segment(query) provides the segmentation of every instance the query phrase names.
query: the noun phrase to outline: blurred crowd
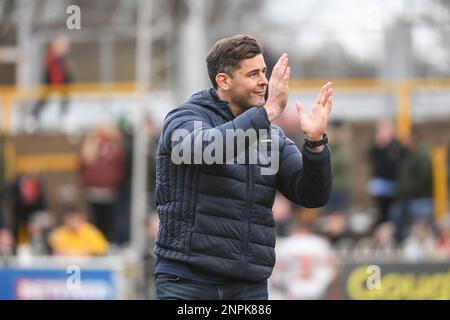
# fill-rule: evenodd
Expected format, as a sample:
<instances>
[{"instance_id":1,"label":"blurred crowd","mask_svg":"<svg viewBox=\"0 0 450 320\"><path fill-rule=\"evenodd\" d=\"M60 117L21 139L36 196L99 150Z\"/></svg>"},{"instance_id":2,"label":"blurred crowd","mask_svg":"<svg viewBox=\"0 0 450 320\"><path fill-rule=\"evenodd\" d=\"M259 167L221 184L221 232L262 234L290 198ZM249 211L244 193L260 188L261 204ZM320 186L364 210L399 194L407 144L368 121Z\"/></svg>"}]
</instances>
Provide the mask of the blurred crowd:
<instances>
[{"instance_id":1,"label":"blurred crowd","mask_svg":"<svg viewBox=\"0 0 450 320\"><path fill-rule=\"evenodd\" d=\"M353 162L355 158L354 149L347 125L340 121L332 121L329 126L329 136L332 153L333 187L329 202L325 207L317 209L299 208L280 194L276 196L273 210L277 225L278 241L276 250L277 260L273 274L269 281L272 299L333 299L338 272L337 264L341 261L377 261L377 259L393 259L397 261L422 262L432 260L446 261L450 256L450 212L440 221L435 220L433 193L433 177L431 157L431 145L424 140L420 132L414 128L409 140L401 142L396 137L394 124L389 120L383 120L376 124L372 139L367 145L363 159L369 163L370 173L366 190L372 200L372 205L364 210L352 206L351 190ZM288 114L278 123L300 148L303 143L293 116Z\"/></svg>"},{"instance_id":2,"label":"blurred crowd","mask_svg":"<svg viewBox=\"0 0 450 320\"><path fill-rule=\"evenodd\" d=\"M0 255L20 255L24 254L39 255L60 255L93 256L106 255L130 244L130 233L131 187L133 155L133 134L131 125L125 117L120 117L116 121L103 123L86 133L79 145L77 181L59 181L60 185L72 188L51 189L47 182L49 175L31 166L28 171L18 173L12 182L3 181L0 197ZM150 200L154 189L154 168L155 140L159 138L157 125L149 118L146 124L146 132L149 136L148 169L148 189ZM49 204L50 192L59 192L56 197L58 203ZM153 205L149 203L149 214L154 211ZM149 216L149 224L154 220Z\"/></svg>"}]
</instances>

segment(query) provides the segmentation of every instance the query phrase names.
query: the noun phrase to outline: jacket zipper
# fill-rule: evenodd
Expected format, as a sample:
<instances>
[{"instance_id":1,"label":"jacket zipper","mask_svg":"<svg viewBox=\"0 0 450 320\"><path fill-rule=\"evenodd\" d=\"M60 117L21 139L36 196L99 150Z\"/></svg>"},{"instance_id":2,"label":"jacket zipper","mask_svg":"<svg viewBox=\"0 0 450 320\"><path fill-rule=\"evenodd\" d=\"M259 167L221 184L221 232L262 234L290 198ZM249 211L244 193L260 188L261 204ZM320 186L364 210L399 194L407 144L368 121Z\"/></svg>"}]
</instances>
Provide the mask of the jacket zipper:
<instances>
[{"instance_id":1,"label":"jacket zipper","mask_svg":"<svg viewBox=\"0 0 450 320\"><path fill-rule=\"evenodd\" d=\"M247 164L248 168L248 174L247 193L248 197L246 209L246 220L244 226L244 232L245 236L243 237L242 242L243 252L241 256L241 277L245 276L244 275L245 267L247 260L248 245L249 237L249 229L250 221L249 223L250 218L253 199L253 177L254 165L250 164Z\"/></svg>"}]
</instances>

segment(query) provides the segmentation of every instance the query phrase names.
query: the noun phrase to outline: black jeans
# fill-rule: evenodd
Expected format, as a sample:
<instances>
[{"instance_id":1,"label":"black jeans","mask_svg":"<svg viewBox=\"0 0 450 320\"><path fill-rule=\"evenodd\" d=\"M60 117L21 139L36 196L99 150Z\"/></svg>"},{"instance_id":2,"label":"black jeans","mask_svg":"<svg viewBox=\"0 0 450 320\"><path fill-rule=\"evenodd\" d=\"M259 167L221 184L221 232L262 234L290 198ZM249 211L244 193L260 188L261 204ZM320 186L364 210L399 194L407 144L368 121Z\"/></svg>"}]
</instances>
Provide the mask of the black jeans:
<instances>
[{"instance_id":1,"label":"black jeans","mask_svg":"<svg viewBox=\"0 0 450 320\"><path fill-rule=\"evenodd\" d=\"M156 299L159 300L267 300L268 298L267 280L261 282L255 283L242 282L238 281L224 284L213 284L186 279L171 275L162 273L156 275Z\"/></svg>"}]
</instances>

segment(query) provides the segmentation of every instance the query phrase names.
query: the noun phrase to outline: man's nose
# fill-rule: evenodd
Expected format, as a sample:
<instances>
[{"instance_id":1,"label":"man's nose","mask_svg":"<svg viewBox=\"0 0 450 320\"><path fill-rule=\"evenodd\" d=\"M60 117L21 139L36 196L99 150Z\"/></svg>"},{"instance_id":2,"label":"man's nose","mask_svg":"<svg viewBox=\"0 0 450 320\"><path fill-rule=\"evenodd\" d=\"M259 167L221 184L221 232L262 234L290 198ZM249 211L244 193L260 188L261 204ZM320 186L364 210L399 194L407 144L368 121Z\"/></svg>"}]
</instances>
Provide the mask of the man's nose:
<instances>
[{"instance_id":1,"label":"man's nose","mask_svg":"<svg viewBox=\"0 0 450 320\"><path fill-rule=\"evenodd\" d=\"M260 79L259 78L260 82L259 85L266 85L266 86L268 85L268 81L266 75L263 73L262 72Z\"/></svg>"}]
</instances>

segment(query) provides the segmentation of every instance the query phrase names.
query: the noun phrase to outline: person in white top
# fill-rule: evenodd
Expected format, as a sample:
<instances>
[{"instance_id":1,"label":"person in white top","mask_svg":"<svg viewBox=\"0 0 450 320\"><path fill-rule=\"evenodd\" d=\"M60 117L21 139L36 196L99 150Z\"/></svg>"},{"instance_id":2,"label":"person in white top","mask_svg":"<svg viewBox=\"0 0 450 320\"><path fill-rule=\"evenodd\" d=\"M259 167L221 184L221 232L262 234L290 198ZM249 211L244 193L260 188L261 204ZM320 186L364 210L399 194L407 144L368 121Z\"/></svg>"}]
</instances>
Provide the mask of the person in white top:
<instances>
[{"instance_id":1,"label":"person in white top","mask_svg":"<svg viewBox=\"0 0 450 320\"><path fill-rule=\"evenodd\" d=\"M327 292L336 275L336 257L329 241L325 238L312 232L312 225L315 219L317 210L302 208L297 214L293 234L285 239L279 241L276 249L277 261L272 276L269 281L269 299L298 300L304 300L327 299Z\"/></svg>"}]
</instances>

